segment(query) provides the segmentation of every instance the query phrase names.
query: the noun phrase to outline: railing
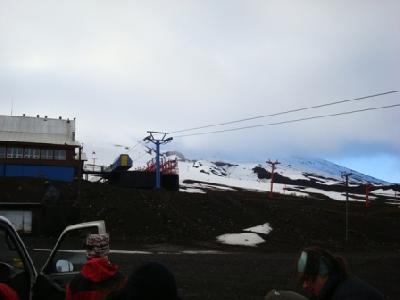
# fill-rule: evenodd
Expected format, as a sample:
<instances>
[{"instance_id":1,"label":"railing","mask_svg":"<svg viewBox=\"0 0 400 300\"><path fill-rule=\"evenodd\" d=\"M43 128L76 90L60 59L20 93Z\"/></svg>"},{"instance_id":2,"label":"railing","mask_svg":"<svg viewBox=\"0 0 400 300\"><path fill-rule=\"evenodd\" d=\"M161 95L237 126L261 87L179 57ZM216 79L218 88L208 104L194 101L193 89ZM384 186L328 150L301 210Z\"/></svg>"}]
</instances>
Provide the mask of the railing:
<instances>
[{"instance_id":1,"label":"railing","mask_svg":"<svg viewBox=\"0 0 400 300\"><path fill-rule=\"evenodd\" d=\"M160 172L163 174L178 174L179 172L177 159L167 159L163 157L160 160ZM155 172L156 170L156 161L154 158L147 162L147 163L145 167L140 167L135 170L139 171L150 172Z\"/></svg>"}]
</instances>

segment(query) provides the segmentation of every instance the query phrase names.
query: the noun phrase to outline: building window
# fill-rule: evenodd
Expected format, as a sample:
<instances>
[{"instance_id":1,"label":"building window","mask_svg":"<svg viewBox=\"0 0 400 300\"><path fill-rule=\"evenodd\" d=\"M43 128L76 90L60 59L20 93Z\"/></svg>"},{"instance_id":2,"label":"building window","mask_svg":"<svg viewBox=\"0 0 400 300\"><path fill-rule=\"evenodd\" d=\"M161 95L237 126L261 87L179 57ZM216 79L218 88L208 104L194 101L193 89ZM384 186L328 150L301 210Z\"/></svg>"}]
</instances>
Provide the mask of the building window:
<instances>
[{"instance_id":1,"label":"building window","mask_svg":"<svg viewBox=\"0 0 400 300\"><path fill-rule=\"evenodd\" d=\"M41 149L41 159L53 159L53 150L47 149Z\"/></svg>"},{"instance_id":2,"label":"building window","mask_svg":"<svg viewBox=\"0 0 400 300\"><path fill-rule=\"evenodd\" d=\"M18 148L15 148L15 155L16 153L15 157L18 158L23 158L24 150L24 149L20 147L16 147Z\"/></svg>"},{"instance_id":3,"label":"building window","mask_svg":"<svg viewBox=\"0 0 400 300\"><path fill-rule=\"evenodd\" d=\"M6 156L6 147L4 146L0 146L0 158L5 158Z\"/></svg>"},{"instance_id":4,"label":"building window","mask_svg":"<svg viewBox=\"0 0 400 300\"><path fill-rule=\"evenodd\" d=\"M32 158L35 159L40 159L40 149L32 149Z\"/></svg>"},{"instance_id":5,"label":"building window","mask_svg":"<svg viewBox=\"0 0 400 300\"><path fill-rule=\"evenodd\" d=\"M40 151L39 149L29 148L25 148L24 151L24 158L31 159L39 159L40 157Z\"/></svg>"},{"instance_id":6,"label":"building window","mask_svg":"<svg viewBox=\"0 0 400 300\"><path fill-rule=\"evenodd\" d=\"M66 160L66 150L54 150L54 159L59 160Z\"/></svg>"},{"instance_id":7,"label":"building window","mask_svg":"<svg viewBox=\"0 0 400 300\"><path fill-rule=\"evenodd\" d=\"M28 158L28 159L32 158L32 154L33 150L32 148L25 148L24 151L24 158Z\"/></svg>"},{"instance_id":8,"label":"building window","mask_svg":"<svg viewBox=\"0 0 400 300\"><path fill-rule=\"evenodd\" d=\"M54 150L47 150L48 152L47 153L48 159L53 159L54 157Z\"/></svg>"},{"instance_id":9,"label":"building window","mask_svg":"<svg viewBox=\"0 0 400 300\"><path fill-rule=\"evenodd\" d=\"M7 158L15 158L16 156L16 148L14 147L7 147Z\"/></svg>"}]
</instances>

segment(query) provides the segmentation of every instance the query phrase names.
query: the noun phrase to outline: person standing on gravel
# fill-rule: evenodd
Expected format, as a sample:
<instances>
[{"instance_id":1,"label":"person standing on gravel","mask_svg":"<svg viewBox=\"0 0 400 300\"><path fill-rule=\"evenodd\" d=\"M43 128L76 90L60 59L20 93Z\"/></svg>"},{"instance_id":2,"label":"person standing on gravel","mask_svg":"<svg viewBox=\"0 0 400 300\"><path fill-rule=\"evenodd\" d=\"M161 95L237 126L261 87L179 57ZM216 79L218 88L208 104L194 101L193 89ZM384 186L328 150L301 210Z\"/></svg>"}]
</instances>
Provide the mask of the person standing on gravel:
<instances>
[{"instance_id":1,"label":"person standing on gravel","mask_svg":"<svg viewBox=\"0 0 400 300\"><path fill-rule=\"evenodd\" d=\"M383 300L385 298L378 290L356 277L349 274L346 263L343 258L334 256L324 249L317 247L308 247L301 252L297 261L297 271L298 277L304 289L313 294L310 299L327 300Z\"/></svg>"},{"instance_id":2,"label":"person standing on gravel","mask_svg":"<svg viewBox=\"0 0 400 300\"><path fill-rule=\"evenodd\" d=\"M121 288L125 282L125 276L120 272L118 267L110 262L108 258L109 250L109 236L106 232L105 234L89 234L86 240L87 254L87 260L80 273L76 275L66 287L66 300L103 300L112 292Z\"/></svg>"}]
</instances>

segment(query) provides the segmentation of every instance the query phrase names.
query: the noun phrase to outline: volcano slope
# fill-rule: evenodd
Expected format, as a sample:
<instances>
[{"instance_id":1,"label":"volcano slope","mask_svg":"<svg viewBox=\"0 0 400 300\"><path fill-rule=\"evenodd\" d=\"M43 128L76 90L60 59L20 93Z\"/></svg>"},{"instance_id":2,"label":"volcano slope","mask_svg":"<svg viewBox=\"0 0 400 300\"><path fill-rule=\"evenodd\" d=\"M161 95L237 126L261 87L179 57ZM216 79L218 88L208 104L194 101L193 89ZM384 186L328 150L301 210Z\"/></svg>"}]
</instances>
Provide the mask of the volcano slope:
<instances>
[{"instance_id":1,"label":"volcano slope","mask_svg":"<svg viewBox=\"0 0 400 300\"><path fill-rule=\"evenodd\" d=\"M98 219L104 219L112 235L120 240L135 244L168 243L190 245L201 245L213 247L222 247L216 242L216 236L227 233L240 233L245 228L267 223L273 228L272 232L263 238L267 241L256 248L263 251L296 250L303 246L317 244L332 249L344 249L371 251L378 248L383 249L398 248L400 240L397 228L400 224L398 207L381 202L374 202L366 209L363 202L349 202L349 221L348 242L345 242L345 201L322 200L309 197L300 198L277 194L271 199L264 193L241 191L210 191L204 194L161 191L122 189L98 183L86 183L82 185L80 195L71 203L77 212L74 216L79 221Z\"/></svg>"},{"instance_id":2,"label":"volcano slope","mask_svg":"<svg viewBox=\"0 0 400 300\"><path fill-rule=\"evenodd\" d=\"M245 228L267 223L273 228L272 232L264 237L266 242L258 245L255 249L262 251L291 251L307 245L316 244L332 249L343 249L369 251L380 249L398 249L400 244L399 234L400 210L398 206L375 200L367 209L362 202L349 202L349 221L348 242L345 241L345 201L338 201L308 197L294 197L290 195L274 194L271 200L266 193L243 191L209 191L205 193L190 193L159 190L141 190L115 187L107 184L86 182L77 183L47 182L40 180L2 178L0 182L0 204L6 202L40 202L44 208L52 207L52 212L64 215L57 221L65 223L54 228L62 228L67 224L100 219L104 219L114 239L125 243L141 245L167 243L172 244L195 245L214 248L227 247L215 242L218 235L229 233L240 233Z\"/></svg>"},{"instance_id":3,"label":"volcano slope","mask_svg":"<svg viewBox=\"0 0 400 300\"><path fill-rule=\"evenodd\" d=\"M66 224L103 219L112 238L112 249L153 250L153 255L133 256L115 255L115 260L127 271L144 260L158 260L167 264L176 274L184 299L262 299L264 293L271 288L285 288L298 289L293 276L293 260L303 246L318 245L347 257L354 272L382 290L389 299L399 299L400 289L397 283L399 274L400 258L399 207L375 200L368 209L360 202L349 202L349 222L348 241L345 240L345 202L308 197L302 198L275 194L271 200L266 193L242 191L209 192L205 194L119 188L100 183L51 183L52 190L59 191L49 196L49 185L39 180L8 179L0 181L0 201L24 201L41 202L44 207L55 206L64 217L59 219ZM243 229L267 223L273 228L269 235L259 234L266 241L254 247L226 245L217 242L215 237L228 233L242 233ZM186 254L174 255L176 249L218 250L229 255L190 256ZM31 249L50 242L48 238L25 236Z\"/></svg>"}]
</instances>

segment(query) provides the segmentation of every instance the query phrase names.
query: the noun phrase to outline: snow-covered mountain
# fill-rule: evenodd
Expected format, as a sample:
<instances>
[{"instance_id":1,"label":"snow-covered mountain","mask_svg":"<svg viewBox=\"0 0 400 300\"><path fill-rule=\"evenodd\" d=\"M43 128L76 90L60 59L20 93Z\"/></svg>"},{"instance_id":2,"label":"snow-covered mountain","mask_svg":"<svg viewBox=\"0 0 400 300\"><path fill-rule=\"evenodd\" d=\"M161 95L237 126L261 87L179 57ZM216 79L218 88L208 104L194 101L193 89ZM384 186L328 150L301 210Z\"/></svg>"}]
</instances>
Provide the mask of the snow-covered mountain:
<instances>
[{"instance_id":1,"label":"snow-covered mountain","mask_svg":"<svg viewBox=\"0 0 400 300\"><path fill-rule=\"evenodd\" d=\"M278 159L279 163L275 172L275 173L294 179L301 179L308 180L312 177L326 184L333 184L342 181L341 173L349 173L353 174L349 178L350 183L354 184L367 183L378 185L387 185L389 183L371 176L363 174L351 169L337 165L328 161L321 159L307 159L299 157L292 157L288 158ZM191 161L179 158L181 165L190 165L201 173L206 174L211 174L219 176L224 176L232 178L238 178L245 179L254 177L254 167L266 168L266 171L271 171L267 164L262 165L257 163L251 163L243 164L220 162L211 162L203 160Z\"/></svg>"},{"instance_id":2,"label":"snow-covered mountain","mask_svg":"<svg viewBox=\"0 0 400 300\"><path fill-rule=\"evenodd\" d=\"M342 177L343 172L352 174L349 178L350 200L365 201L365 184L373 185L369 199L374 199L378 196L397 199L397 192L387 187L391 184L384 181L332 163L322 159L307 159L299 157L280 158L274 174L273 192L288 193L299 196L318 195L337 200L345 200L345 192L344 181ZM171 152L167 154L170 159L177 158L178 160L181 191L192 192L203 192L210 189L215 190L239 190L270 191L271 178L271 168L268 164L250 163L241 163L200 160L188 160L181 153Z\"/></svg>"},{"instance_id":3,"label":"snow-covered mountain","mask_svg":"<svg viewBox=\"0 0 400 300\"><path fill-rule=\"evenodd\" d=\"M374 186L370 189L369 199L373 201L377 196L395 200L400 197L400 193L396 192L391 184L387 182L342 166L340 166L323 159L313 159L293 156L278 158L279 163L275 168L273 192L303 196L318 195L319 197L340 200L346 200L344 180L341 173L352 173L349 177L349 196L351 200L365 201L365 185L370 184ZM166 159L177 159L178 163L180 183L180 190L186 192L204 192L208 190L237 190L270 191L271 185L271 166L264 162L242 163L188 159L181 153L177 151L169 151L163 154ZM154 153L145 151L133 157L134 165L133 169L138 168L154 157Z\"/></svg>"}]
</instances>

